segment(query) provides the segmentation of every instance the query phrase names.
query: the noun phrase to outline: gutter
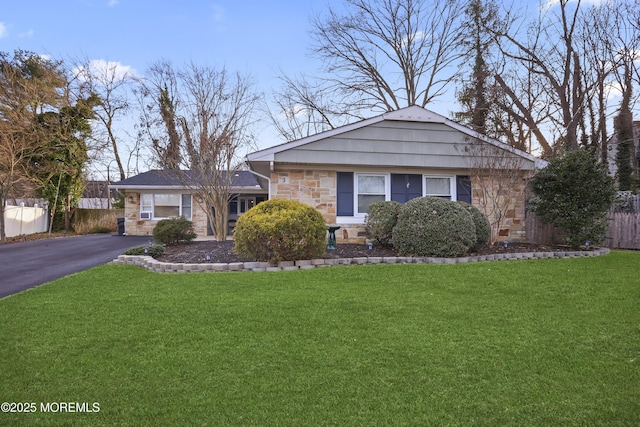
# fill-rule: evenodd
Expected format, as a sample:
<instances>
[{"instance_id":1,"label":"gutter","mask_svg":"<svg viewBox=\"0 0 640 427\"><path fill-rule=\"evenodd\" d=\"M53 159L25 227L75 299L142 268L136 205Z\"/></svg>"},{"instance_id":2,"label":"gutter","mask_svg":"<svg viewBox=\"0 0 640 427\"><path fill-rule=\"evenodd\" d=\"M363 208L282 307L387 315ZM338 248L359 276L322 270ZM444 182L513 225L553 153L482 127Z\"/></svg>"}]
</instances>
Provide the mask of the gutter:
<instances>
[{"instance_id":1,"label":"gutter","mask_svg":"<svg viewBox=\"0 0 640 427\"><path fill-rule=\"evenodd\" d=\"M251 168L251 165L249 161L247 161L250 167L246 170L259 178L261 178L265 179L268 183L268 198L270 201L271 197L271 181L270 177L268 177L253 170Z\"/></svg>"}]
</instances>

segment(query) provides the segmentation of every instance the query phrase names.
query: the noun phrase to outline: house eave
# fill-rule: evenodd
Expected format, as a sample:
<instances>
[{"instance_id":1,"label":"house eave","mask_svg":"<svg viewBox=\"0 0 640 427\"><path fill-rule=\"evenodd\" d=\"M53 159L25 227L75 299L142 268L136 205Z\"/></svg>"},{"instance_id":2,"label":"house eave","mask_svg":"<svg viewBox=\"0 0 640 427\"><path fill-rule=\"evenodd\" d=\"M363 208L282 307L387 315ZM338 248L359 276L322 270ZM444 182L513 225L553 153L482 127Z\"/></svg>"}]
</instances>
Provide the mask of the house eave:
<instances>
[{"instance_id":1,"label":"house eave","mask_svg":"<svg viewBox=\"0 0 640 427\"><path fill-rule=\"evenodd\" d=\"M545 167L547 162L526 152L513 147L496 139L491 138L466 127L432 111L421 107L415 106L389 112L367 119L297 140L278 145L249 154L244 159L249 163L275 162L277 154L315 142L330 138L374 124L384 121L401 121L443 124L468 136L499 148L533 163L536 169Z\"/></svg>"},{"instance_id":2,"label":"house eave","mask_svg":"<svg viewBox=\"0 0 640 427\"><path fill-rule=\"evenodd\" d=\"M110 185L109 188L120 190L126 190L140 192L169 191L181 191L191 193L197 192L197 189L193 188L187 188L183 186L172 186L150 185L143 186L137 185ZM259 186L245 186L243 187L231 187L231 192L236 193L265 193L268 191Z\"/></svg>"}]
</instances>

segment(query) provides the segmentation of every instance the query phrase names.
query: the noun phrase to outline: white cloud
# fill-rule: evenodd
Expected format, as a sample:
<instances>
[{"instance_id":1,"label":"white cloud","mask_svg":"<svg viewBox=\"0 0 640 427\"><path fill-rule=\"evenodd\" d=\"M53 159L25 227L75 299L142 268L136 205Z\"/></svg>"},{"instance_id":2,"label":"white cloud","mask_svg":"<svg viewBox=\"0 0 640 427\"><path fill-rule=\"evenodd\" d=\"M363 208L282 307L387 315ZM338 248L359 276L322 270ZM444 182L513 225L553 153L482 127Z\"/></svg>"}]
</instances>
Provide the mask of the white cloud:
<instances>
[{"instance_id":1,"label":"white cloud","mask_svg":"<svg viewBox=\"0 0 640 427\"><path fill-rule=\"evenodd\" d=\"M411 38L407 37L402 40L402 45L406 45L409 43L415 43L426 39L430 39L431 35L426 33L422 31L418 31L412 35Z\"/></svg>"},{"instance_id":2,"label":"white cloud","mask_svg":"<svg viewBox=\"0 0 640 427\"><path fill-rule=\"evenodd\" d=\"M546 0L542 2L541 2L540 6L541 10L547 10L559 4L561 0ZM582 4L585 5L600 5L604 3L609 0L582 0ZM575 3L578 1L576 0L569 0L569 3Z\"/></svg>"},{"instance_id":3,"label":"white cloud","mask_svg":"<svg viewBox=\"0 0 640 427\"><path fill-rule=\"evenodd\" d=\"M212 18L215 23L220 23L224 20L225 14L225 8L221 5L215 3L211 5L212 13Z\"/></svg>"},{"instance_id":4,"label":"white cloud","mask_svg":"<svg viewBox=\"0 0 640 427\"><path fill-rule=\"evenodd\" d=\"M8 29L5 23L4 22L0 22L0 38L3 38L8 36Z\"/></svg>"},{"instance_id":5,"label":"white cloud","mask_svg":"<svg viewBox=\"0 0 640 427\"><path fill-rule=\"evenodd\" d=\"M218 31L223 31L226 29L224 25L226 18L226 9L221 5L216 3L212 3L210 7L211 7L211 12L210 19L212 20L214 29Z\"/></svg>"},{"instance_id":6,"label":"white cloud","mask_svg":"<svg viewBox=\"0 0 640 427\"><path fill-rule=\"evenodd\" d=\"M137 76L137 72L131 67L115 61L109 61L102 59L96 59L90 61L88 65L88 70L83 67L75 69L74 72L79 78L84 80L84 76L87 72L94 76L98 76L109 79L121 80L127 77Z\"/></svg>"},{"instance_id":7,"label":"white cloud","mask_svg":"<svg viewBox=\"0 0 640 427\"><path fill-rule=\"evenodd\" d=\"M35 33L36 32L32 29L31 29L19 34L18 37L21 38L32 38Z\"/></svg>"}]
</instances>

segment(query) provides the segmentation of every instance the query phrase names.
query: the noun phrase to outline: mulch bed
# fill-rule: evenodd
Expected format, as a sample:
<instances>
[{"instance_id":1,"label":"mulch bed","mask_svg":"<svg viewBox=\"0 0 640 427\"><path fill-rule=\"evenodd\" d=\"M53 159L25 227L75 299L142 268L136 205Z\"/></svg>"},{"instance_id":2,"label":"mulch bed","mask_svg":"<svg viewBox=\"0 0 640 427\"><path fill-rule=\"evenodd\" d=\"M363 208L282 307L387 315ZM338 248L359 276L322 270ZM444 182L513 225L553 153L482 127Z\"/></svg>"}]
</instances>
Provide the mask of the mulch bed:
<instances>
[{"instance_id":1,"label":"mulch bed","mask_svg":"<svg viewBox=\"0 0 640 427\"><path fill-rule=\"evenodd\" d=\"M227 263L255 261L251 259L242 259L233 252L234 242L229 240L227 241L199 241L166 247L163 255L157 259L162 262L181 263L206 263L206 253L210 254L212 263ZM377 257L387 257L400 256L394 248L383 248L374 246L371 251L366 244L338 244L336 250L326 251L324 255L324 259L336 258ZM489 246L478 252L468 255L487 255L501 253L534 252L542 251L547 252L568 250L568 247L557 247L519 243L511 243L505 248L504 244L499 243Z\"/></svg>"}]
</instances>

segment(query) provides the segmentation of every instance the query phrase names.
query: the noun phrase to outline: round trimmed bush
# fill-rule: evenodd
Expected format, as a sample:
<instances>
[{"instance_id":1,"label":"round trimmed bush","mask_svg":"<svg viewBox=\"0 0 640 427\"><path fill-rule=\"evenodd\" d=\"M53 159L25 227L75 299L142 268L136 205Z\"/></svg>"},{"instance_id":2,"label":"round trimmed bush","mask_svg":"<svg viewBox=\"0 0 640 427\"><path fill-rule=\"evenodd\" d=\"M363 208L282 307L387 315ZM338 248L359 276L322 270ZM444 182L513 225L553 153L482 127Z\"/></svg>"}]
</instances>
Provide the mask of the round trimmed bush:
<instances>
[{"instance_id":1,"label":"round trimmed bush","mask_svg":"<svg viewBox=\"0 0 640 427\"><path fill-rule=\"evenodd\" d=\"M327 228L324 220L319 211L298 201L281 199L273 199L256 205L238 219L234 232L234 250L239 256L260 261L290 261L315 258L324 254L326 247Z\"/></svg>"},{"instance_id":2,"label":"round trimmed bush","mask_svg":"<svg viewBox=\"0 0 640 427\"><path fill-rule=\"evenodd\" d=\"M402 205L394 201L381 201L372 203L369 207L366 222L366 232L368 238L375 241L376 245L383 246L391 246L393 228L397 222L398 214Z\"/></svg>"},{"instance_id":3,"label":"round trimmed bush","mask_svg":"<svg viewBox=\"0 0 640 427\"><path fill-rule=\"evenodd\" d=\"M424 256L455 257L464 255L476 243L476 234L475 225L470 213L459 203L434 197L419 197L411 200L403 205L400 210L397 223L393 230L393 245L404 255Z\"/></svg>"},{"instance_id":4,"label":"round trimmed bush","mask_svg":"<svg viewBox=\"0 0 640 427\"><path fill-rule=\"evenodd\" d=\"M183 217L160 220L153 229L153 233L154 240L162 244L170 245L185 242L189 242L196 238L197 234L194 232L193 223Z\"/></svg>"},{"instance_id":5,"label":"round trimmed bush","mask_svg":"<svg viewBox=\"0 0 640 427\"><path fill-rule=\"evenodd\" d=\"M491 226L487 218L477 207L465 202L459 202L471 215L476 229L476 241L469 251L476 252L485 247L489 243L491 236Z\"/></svg>"}]
</instances>

